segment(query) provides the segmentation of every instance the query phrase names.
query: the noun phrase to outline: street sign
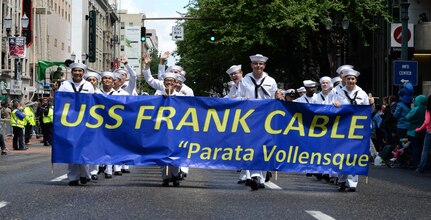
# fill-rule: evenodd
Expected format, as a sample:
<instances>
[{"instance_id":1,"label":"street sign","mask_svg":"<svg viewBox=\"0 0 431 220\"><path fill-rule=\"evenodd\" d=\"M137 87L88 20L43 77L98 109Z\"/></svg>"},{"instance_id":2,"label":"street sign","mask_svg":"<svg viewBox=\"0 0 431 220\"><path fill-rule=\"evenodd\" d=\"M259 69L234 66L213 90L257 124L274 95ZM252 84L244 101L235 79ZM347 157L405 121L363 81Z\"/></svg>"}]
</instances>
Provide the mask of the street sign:
<instances>
[{"instance_id":1,"label":"street sign","mask_svg":"<svg viewBox=\"0 0 431 220\"><path fill-rule=\"evenodd\" d=\"M172 29L172 40L176 41L180 41L184 40L184 27L182 26L173 26Z\"/></svg>"},{"instance_id":2,"label":"street sign","mask_svg":"<svg viewBox=\"0 0 431 220\"><path fill-rule=\"evenodd\" d=\"M400 23L392 23L391 26L391 47L401 47L402 41L402 24ZM414 25L412 24L408 24L408 47L414 47Z\"/></svg>"},{"instance_id":3,"label":"street sign","mask_svg":"<svg viewBox=\"0 0 431 220\"><path fill-rule=\"evenodd\" d=\"M36 88L32 86L28 86L30 87L26 87L25 90L29 92L35 92L36 90Z\"/></svg>"},{"instance_id":4,"label":"street sign","mask_svg":"<svg viewBox=\"0 0 431 220\"><path fill-rule=\"evenodd\" d=\"M14 95L21 95L22 93L22 81L20 80L10 80L10 85L9 94Z\"/></svg>"},{"instance_id":5,"label":"street sign","mask_svg":"<svg viewBox=\"0 0 431 220\"><path fill-rule=\"evenodd\" d=\"M394 79L394 85L403 85L402 79L403 81L408 79L413 86L417 86L418 80L418 63L417 61L413 61L395 60L397 61L393 61Z\"/></svg>"}]
</instances>

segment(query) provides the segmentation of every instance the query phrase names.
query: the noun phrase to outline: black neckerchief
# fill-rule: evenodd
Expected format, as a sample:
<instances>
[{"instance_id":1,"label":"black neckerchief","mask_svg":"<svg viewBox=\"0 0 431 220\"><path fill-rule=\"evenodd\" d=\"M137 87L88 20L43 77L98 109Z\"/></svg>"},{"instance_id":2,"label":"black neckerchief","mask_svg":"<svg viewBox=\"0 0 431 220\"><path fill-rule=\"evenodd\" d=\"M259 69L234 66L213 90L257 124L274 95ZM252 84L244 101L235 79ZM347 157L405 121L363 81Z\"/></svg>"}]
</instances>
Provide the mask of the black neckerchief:
<instances>
[{"instance_id":1,"label":"black neckerchief","mask_svg":"<svg viewBox=\"0 0 431 220\"><path fill-rule=\"evenodd\" d=\"M352 98L351 99L346 90L343 90L347 98L349 99L350 103L350 104L355 105L357 105L356 98L359 90L354 93L354 97Z\"/></svg>"},{"instance_id":2,"label":"black neckerchief","mask_svg":"<svg viewBox=\"0 0 431 220\"><path fill-rule=\"evenodd\" d=\"M258 89L261 88L265 95L269 96L269 94L262 86L263 83L266 77L263 78L259 85L256 83L255 79L254 79L250 76L251 81L252 81L255 86L255 97L257 100L258 96Z\"/></svg>"},{"instance_id":3,"label":"black neckerchief","mask_svg":"<svg viewBox=\"0 0 431 220\"><path fill-rule=\"evenodd\" d=\"M71 84L74 91L76 94L76 92L80 93L82 91L84 84L81 84L78 91L77 91L75 86L73 82L70 82L70 84Z\"/></svg>"}]
</instances>

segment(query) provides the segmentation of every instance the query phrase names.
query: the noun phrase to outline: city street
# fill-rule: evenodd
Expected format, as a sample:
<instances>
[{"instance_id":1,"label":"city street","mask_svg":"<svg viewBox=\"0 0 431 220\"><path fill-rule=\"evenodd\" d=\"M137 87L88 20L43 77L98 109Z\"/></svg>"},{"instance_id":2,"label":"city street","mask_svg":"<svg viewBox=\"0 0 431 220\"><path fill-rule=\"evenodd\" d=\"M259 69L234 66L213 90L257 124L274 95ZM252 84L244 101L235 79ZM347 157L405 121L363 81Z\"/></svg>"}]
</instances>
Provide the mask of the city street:
<instances>
[{"instance_id":1,"label":"city street","mask_svg":"<svg viewBox=\"0 0 431 220\"><path fill-rule=\"evenodd\" d=\"M412 170L371 166L367 184L365 177L360 176L360 183L356 192L337 192L338 187L323 180L319 181L314 177L306 177L305 174L279 173L262 189L251 191L249 187L237 183L238 171L226 170L192 169L186 180L182 181L180 187L161 187L160 167L131 167L131 173L106 179L101 174L98 179L84 186L70 187L66 178L66 164L51 164L51 147L45 147L40 144L38 139L33 139L33 143L27 151L9 151L8 155L0 156L0 219L429 219L431 204L431 171L419 175ZM10 139L7 147L11 150Z\"/></svg>"}]
</instances>

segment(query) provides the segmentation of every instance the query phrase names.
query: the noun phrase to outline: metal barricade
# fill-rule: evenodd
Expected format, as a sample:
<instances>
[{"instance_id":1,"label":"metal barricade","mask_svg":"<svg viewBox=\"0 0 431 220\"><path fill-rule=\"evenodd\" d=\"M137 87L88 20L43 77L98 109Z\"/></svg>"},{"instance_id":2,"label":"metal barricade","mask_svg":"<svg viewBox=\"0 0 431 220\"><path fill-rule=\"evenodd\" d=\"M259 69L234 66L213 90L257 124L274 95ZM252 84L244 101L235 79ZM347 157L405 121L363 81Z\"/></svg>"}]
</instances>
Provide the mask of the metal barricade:
<instances>
[{"instance_id":1,"label":"metal barricade","mask_svg":"<svg viewBox=\"0 0 431 220\"><path fill-rule=\"evenodd\" d=\"M13 131L11 126L10 123L10 119L0 119L0 133L4 135L5 137L7 136L11 136L13 135Z\"/></svg>"}]
</instances>

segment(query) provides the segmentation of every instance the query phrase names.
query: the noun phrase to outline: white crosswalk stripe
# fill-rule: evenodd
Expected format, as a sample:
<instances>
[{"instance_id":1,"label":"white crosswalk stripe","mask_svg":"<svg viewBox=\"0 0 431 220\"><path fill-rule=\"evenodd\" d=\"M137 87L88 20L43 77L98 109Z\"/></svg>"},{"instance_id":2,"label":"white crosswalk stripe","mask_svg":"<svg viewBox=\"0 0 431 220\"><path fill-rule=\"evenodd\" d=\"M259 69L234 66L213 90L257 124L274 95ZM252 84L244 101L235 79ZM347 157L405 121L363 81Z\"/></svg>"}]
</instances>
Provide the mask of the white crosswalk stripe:
<instances>
[{"instance_id":1,"label":"white crosswalk stripe","mask_svg":"<svg viewBox=\"0 0 431 220\"><path fill-rule=\"evenodd\" d=\"M63 180L67 179L67 174L65 174L63 175L51 180L51 182L59 182Z\"/></svg>"},{"instance_id":2,"label":"white crosswalk stripe","mask_svg":"<svg viewBox=\"0 0 431 220\"><path fill-rule=\"evenodd\" d=\"M334 220L336 219L322 212L318 211L316 211L306 210L306 212L316 219L321 220Z\"/></svg>"},{"instance_id":3,"label":"white crosswalk stripe","mask_svg":"<svg viewBox=\"0 0 431 220\"><path fill-rule=\"evenodd\" d=\"M0 201L0 208L2 208L8 205L10 203L5 201Z\"/></svg>"}]
</instances>

